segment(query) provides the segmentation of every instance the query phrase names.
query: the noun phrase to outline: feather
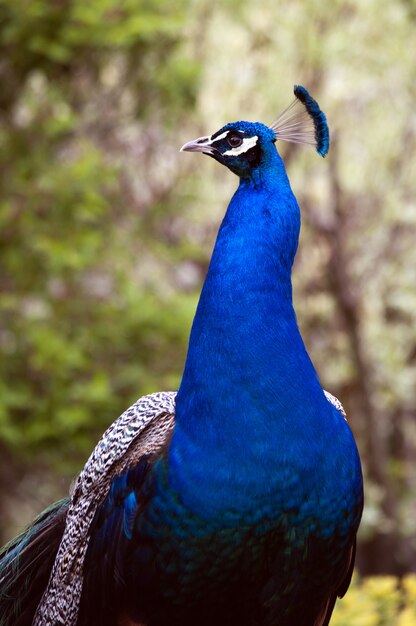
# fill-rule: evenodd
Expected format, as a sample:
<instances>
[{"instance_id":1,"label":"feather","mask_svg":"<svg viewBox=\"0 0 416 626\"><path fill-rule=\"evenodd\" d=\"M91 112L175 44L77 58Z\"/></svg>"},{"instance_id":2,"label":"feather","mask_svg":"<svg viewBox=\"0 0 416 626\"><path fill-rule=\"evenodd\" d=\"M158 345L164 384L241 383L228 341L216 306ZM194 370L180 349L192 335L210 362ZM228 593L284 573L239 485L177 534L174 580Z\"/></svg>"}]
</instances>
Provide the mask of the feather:
<instances>
[{"instance_id":1,"label":"feather","mask_svg":"<svg viewBox=\"0 0 416 626\"><path fill-rule=\"evenodd\" d=\"M320 109L318 103L314 100L303 86L294 86L295 99L269 127L275 132L276 139L295 143L300 143L313 145L321 156L325 157L329 149L329 131L325 115Z\"/></svg>"},{"instance_id":2,"label":"feather","mask_svg":"<svg viewBox=\"0 0 416 626\"><path fill-rule=\"evenodd\" d=\"M73 487L66 525L48 584L35 616L33 626L45 626L60 620L68 626L76 624L80 597L82 592L84 559L88 548L91 526L99 507L109 492L113 481L146 454L155 452L166 443L173 426L175 399L176 394L172 392L150 394L141 398L121 415L107 430L95 448ZM128 529L131 525L131 512L125 523ZM114 519L114 523L118 525L118 520Z\"/></svg>"},{"instance_id":3,"label":"feather","mask_svg":"<svg viewBox=\"0 0 416 626\"><path fill-rule=\"evenodd\" d=\"M18 626L30 623L43 591L46 586L64 528L69 501L65 499L54 504L37 517L29 527L0 551L0 603L1 609L0 626Z\"/></svg>"}]
</instances>

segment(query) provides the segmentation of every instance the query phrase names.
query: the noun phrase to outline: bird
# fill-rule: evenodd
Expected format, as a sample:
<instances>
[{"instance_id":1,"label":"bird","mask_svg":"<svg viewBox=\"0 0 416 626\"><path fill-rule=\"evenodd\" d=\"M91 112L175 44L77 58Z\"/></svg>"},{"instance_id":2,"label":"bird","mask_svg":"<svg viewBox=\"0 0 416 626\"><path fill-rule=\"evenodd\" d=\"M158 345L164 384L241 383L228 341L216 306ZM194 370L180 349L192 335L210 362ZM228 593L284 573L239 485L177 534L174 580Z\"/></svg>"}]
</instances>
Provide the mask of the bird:
<instances>
[{"instance_id":1,"label":"bird","mask_svg":"<svg viewBox=\"0 0 416 626\"><path fill-rule=\"evenodd\" d=\"M305 87L295 85L293 102L271 125L242 121L227 124L214 133L185 143L180 151L206 154L238 176L239 182L222 221L193 322L182 379L178 390L145 395L122 414L104 433L67 496L42 513L24 532L4 547L0 554L0 626L71 626L328 626L336 600L347 592L354 565L357 533L363 508L363 478L358 450L341 402L323 389L300 334L293 304L291 274L299 240L300 210L276 145L280 140L311 145L324 157L330 148L327 118Z\"/></svg>"}]
</instances>

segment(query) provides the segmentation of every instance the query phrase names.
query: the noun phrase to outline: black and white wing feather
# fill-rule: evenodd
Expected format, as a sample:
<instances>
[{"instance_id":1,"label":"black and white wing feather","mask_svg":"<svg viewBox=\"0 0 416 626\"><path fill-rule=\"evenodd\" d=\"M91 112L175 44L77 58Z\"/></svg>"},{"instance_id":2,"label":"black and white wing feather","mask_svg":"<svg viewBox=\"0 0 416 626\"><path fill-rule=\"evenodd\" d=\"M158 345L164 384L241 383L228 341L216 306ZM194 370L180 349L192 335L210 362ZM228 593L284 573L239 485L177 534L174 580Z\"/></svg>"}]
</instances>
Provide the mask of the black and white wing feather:
<instances>
[{"instance_id":1,"label":"black and white wing feather","mask_svg":"<svg viewBox=\"0 0 416 626\"><path fill-rule=\"evenodd\" d=\"M73 487L63 535L46 589L36 611L33 626L50 626L55 623L70 626L76 626L83 583L83 568L89 541L91 524L99 506L107 496L113 479L134 465L142 455L156 453L166 445L174 426L176 392L162 392L148 395L141 398L121 415L107 430L95 448Z\"/></svg>"},{"instance_id":2,"label":"black and white wing feather","mask_svg":"<svg viewBox=\"0 0 416 626\"><path fill-rule=\"evenodd\" d=\"M327 399L341 414L344 418L346 421L347 419L347 415L345 410L341 402L334 396L330 393L324 389L324 393Z\"/></svg>"}]
</instances>

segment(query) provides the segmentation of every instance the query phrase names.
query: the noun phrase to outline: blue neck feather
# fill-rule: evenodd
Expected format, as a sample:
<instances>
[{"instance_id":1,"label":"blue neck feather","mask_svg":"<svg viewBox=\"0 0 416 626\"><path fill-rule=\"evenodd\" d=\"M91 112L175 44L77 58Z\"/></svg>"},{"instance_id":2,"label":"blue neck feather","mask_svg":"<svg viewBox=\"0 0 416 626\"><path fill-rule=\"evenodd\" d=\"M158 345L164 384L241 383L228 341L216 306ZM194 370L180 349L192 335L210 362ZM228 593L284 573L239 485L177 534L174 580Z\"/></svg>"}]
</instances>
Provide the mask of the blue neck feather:
<instances>
[{"instance_id":1,"label":"blue neck feather","mask_svg":"<svg viewBox=\"0 0 416 626\"><path fill-rule=\"evenodd\" d=\"M282 455L305 467L305 491L308 487L307 473L310 465L316 465L316 460L291 450L293 438L307 442L315 428L327 429L330 438L334 420L299 332L292 303L291 270L298 243L300 220L299 208L290 187L283 162L272 143L266 162L254 170L250 178L242 180L229 206L220 230L193 324L184 374L177 398L175 431L169 453L170 483L195 513L210 519L231 509L248 512L260 509L282 482Z\"/></svg>"}]
</instances>

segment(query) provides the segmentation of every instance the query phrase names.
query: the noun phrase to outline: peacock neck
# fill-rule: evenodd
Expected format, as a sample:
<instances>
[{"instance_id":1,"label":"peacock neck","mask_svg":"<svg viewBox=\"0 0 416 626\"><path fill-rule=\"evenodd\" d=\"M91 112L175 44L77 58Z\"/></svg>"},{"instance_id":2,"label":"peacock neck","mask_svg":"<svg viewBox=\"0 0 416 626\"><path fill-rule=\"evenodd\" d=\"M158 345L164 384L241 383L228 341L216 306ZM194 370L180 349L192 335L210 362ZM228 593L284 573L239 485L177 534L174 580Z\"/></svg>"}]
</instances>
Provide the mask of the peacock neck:
<instances>
[{"instance_id":1,"label":"peacock neck","mask_svg":"<svg viewBox=\"0 0 416 626\"><path fill-rule=\"evenodd\" d=\"M292 302L291 270L298 242L301 215L282 164L276 152L274 167L265 168L250 179L242 180L230 204L220 229L192 328L185 368L176 403L176 426L169 457L176 486L182 491L181 474L188 476L190 464L196 480L203 483L209 481L210 470L200 462L202 448L211 452L207 457L216 465L216 482L222 460L228 476L231 471L230 447L235 447L232 453L236 467L244 459L246 470L260 462L267 464L268 456L276 455L276 441L288 423L292 429L302 422L302 408L299 398L312 399L314 395L322 396L322 391L298 330ZM224 498L227 490L223 485L222 492Z\"/></svg>"}]
</instances>

